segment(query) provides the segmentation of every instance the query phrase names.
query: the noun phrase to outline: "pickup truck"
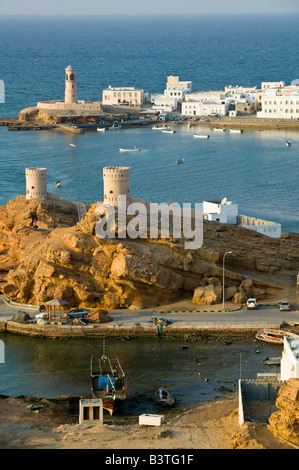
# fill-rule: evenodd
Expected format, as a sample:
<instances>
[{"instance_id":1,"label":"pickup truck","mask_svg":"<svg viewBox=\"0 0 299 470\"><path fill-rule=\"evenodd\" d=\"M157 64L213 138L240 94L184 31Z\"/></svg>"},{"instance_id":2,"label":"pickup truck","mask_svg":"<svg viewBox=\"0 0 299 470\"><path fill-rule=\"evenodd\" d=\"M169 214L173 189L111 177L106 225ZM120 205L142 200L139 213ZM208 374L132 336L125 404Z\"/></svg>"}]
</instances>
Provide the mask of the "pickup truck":
<instances>
[{"instance_id":1,"label":"pickup truck","mask_svg":"<svg viewBox=\"0 0 299 470\"><path fill-rule=\"evenodd\" d=\"M247 305L246 303L247 309L256 309L258 306L258 302L256 298L249 298L247 301Z\"/></svg>"}]
</instances>

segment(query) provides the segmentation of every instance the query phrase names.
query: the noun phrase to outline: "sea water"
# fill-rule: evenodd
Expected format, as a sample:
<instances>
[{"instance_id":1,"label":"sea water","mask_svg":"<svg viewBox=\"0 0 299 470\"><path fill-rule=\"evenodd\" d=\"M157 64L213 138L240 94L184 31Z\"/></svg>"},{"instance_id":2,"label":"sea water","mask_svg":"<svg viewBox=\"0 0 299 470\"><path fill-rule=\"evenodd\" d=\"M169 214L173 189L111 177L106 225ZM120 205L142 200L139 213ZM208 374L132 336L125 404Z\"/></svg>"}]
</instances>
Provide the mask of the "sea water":
<instances>
[{"instance_id":1,"label":"sea water","mask_svg":"<svg viewBox=\"0 0 299 470\"><path fill-rule=\"evenodd\" d=\"M227 337L222 340L198 340L193 342L181 340L171 340L163 338L143 339L132 339L128 337L116 339L106 339L104 346L103 340L89 339L60 341L21 337L10 335L1 335L5 348L5 363L0 365L0 394L17 397L21 395L54 398L64 395L89 397L91 392L90 383L90 359L92 354L94 366L105 350L106 355L113 357L117 356L124 371L128 405L125 409L128 414L143 412L154 413L159 411L155 402L155 392L162 386L167 388L177 399L176 410L186 409L199 403L215 399L236 396L239 379L256 379L257 373L270 372L279 372L279 366L268 366L264 363L267 358L279 356L282 351L281 346L255 342L251 339L231 341Z\"/></svg>"}]
</instances>

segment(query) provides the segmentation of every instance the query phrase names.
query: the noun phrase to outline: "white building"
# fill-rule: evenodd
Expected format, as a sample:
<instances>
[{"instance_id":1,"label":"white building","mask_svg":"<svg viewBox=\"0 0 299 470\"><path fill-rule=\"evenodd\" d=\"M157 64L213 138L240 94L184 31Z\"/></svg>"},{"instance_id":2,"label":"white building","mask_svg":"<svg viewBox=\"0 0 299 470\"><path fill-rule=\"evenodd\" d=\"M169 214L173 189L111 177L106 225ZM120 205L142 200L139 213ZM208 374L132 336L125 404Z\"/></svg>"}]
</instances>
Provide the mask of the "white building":
<instances>
[{"instance_id":1,"label":"white building","mask_svg":"<svg viewBox=\"0 0 299 470\"><path fill-rule=\"evenodd\" d=\"M266 88L262 96L261 105L261 111L257 112L257 117L261 118L284 119L299 119L299 86L291 86L287 87L271 88Z\"/></svg>"},{"instance_id":2,"label":"white building","mask_svg":"<svg viewBox=\"0 0 299 470\"><path fill-rule=\"evenodd\" d=\"M228 114L229 108L229 103L224 101L216 100L214 101L186 101L182 103L181 111L183 115L190 116L206 116L213 115L224 116Z\"/></svg>"},{"instance_id":3,"label":"white building","mask_svg":"<svg viewBox=\"0 0 299 470\"><path fill-rule=\"evenodd\" d=\"M178 76L168 76L167 79L166 88L163 94L155 94L151 95L151 100L154 109L163 110L166 112L171 112L179 109L181 104L185 99L186 95L192 91L192 81L180 81Z\"/></svg>"},{"instance_id":4,"label":"white building","mask_svg":"<svg viewBox=\"0 0 299 470\"><path fill-rule=\"evenodd\" d=\"M148 93L145 93L143 89L136 89L133 87L112 87L110 84L107 89L103 90L102 97L102 105L108 105L115 106L119 105L134 106L139 107L149 101L149 97Z\"/></svg>"},{"instance_id":5,"label":"white building","mask_svg":"<svg viewBox=\"0 0 299 470\"><path fill-rule=\"evenodd\" d=\"M204 220L214 221L222 223L237 224L238 209L238 205L224 198L223 200L219 201L203 201L203 216Z\"/></svg>"},{"instance_id":6,"label":"white building","mask_svg":"<svg viewBox=\"0 0 299 470\"><path fill-rule=\"evenodd\" d=\"M238 204L229 201L225 198L220 201L203 201L203 207L202 211L204 220L237 225L244 228L250 229L273 238L279 238L281 234L281 224L252 217L241 215L238 212Z\"/></svg>"},{"instance_id":7,"label":"white building","mask_svg":"<svg viewBox=\"0 0 299 470\"><path fill-rule=\"evenodd\" d=\"M281 381L285 381L291 378L299 378L299 339L291 339L284 335L284 347L281 360Z\"/></svg>"}]
</instances>

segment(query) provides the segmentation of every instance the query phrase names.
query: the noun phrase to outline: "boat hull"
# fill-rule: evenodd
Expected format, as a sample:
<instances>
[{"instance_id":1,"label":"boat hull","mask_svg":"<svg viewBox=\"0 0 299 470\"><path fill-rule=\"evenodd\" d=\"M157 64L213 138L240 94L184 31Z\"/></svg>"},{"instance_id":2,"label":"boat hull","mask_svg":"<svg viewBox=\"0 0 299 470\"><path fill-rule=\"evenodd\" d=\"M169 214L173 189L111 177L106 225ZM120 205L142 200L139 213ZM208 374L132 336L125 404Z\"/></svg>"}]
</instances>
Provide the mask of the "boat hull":
<instances>
[{"instance_id":1,"label":"boat hull","mask_svg":"<svg viewBox=\"0 0 299 470\"><path fill-rule=\"evenodd\" d=\"M270 330L262 329L257 333L255 337L260 340L267 342L269 342L275 344L284 344L284 336L295 339L299 339L299 336L293 333L284 331L282 330Z\"/></svg>"}]
</instances>

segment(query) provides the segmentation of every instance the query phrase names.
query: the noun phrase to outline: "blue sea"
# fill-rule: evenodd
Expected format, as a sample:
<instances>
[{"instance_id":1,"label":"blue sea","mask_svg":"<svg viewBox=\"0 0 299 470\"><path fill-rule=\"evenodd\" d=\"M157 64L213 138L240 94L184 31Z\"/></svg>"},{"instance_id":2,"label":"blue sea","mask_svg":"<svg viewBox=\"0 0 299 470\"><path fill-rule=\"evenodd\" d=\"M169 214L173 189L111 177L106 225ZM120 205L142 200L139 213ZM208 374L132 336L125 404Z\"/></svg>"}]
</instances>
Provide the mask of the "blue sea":
<instances>
[{"instance_id":1,"label":"blue sea","mask_svg":"<svg viewBox=\"0 0 299 470\"><path fill-rule=\"evenodd\" d=\"M0 117L14 117L25 107L34 106L39 100L64 99L64 68L70 64L77 69L78 98L101 101L103 89L109 86L135 86L150 93L163 93L168 75L178 75L181 80L192 80L194 90L219 90L228 85L260 86L262 81L284 81L288 85L298 77L299 15L204 15L192 17L187 16L165 17L0 17L0 78L5 82L5 103L0 105ZM103 199L102 167L108 165L126 165L131 167L131 196L157 202L200 203L204 200L217 200L225 197L239 204L239 213L263 218L281 223L283 231L299 232L298 177L299 153L299 132L278 130L245 132L240 135L212 132L209 140L193 139L193 131L181 126L174 135L163 134L150 128L125 130L104 133L90 132L77 136L46 131L11 132L0 126L0 205L21 194L25 194L25 168L29 166L42 166L48 168L48 191L55 191L55 181L62 181L60 195L65 198L85 202L94 202ZM136 145L142 149L139 153L119 154L118 147ZM184 165L175 165L177 157L185 157ZM285 147L286 138L292 141L292 147Z\"/></svg>"}]
</instances>

